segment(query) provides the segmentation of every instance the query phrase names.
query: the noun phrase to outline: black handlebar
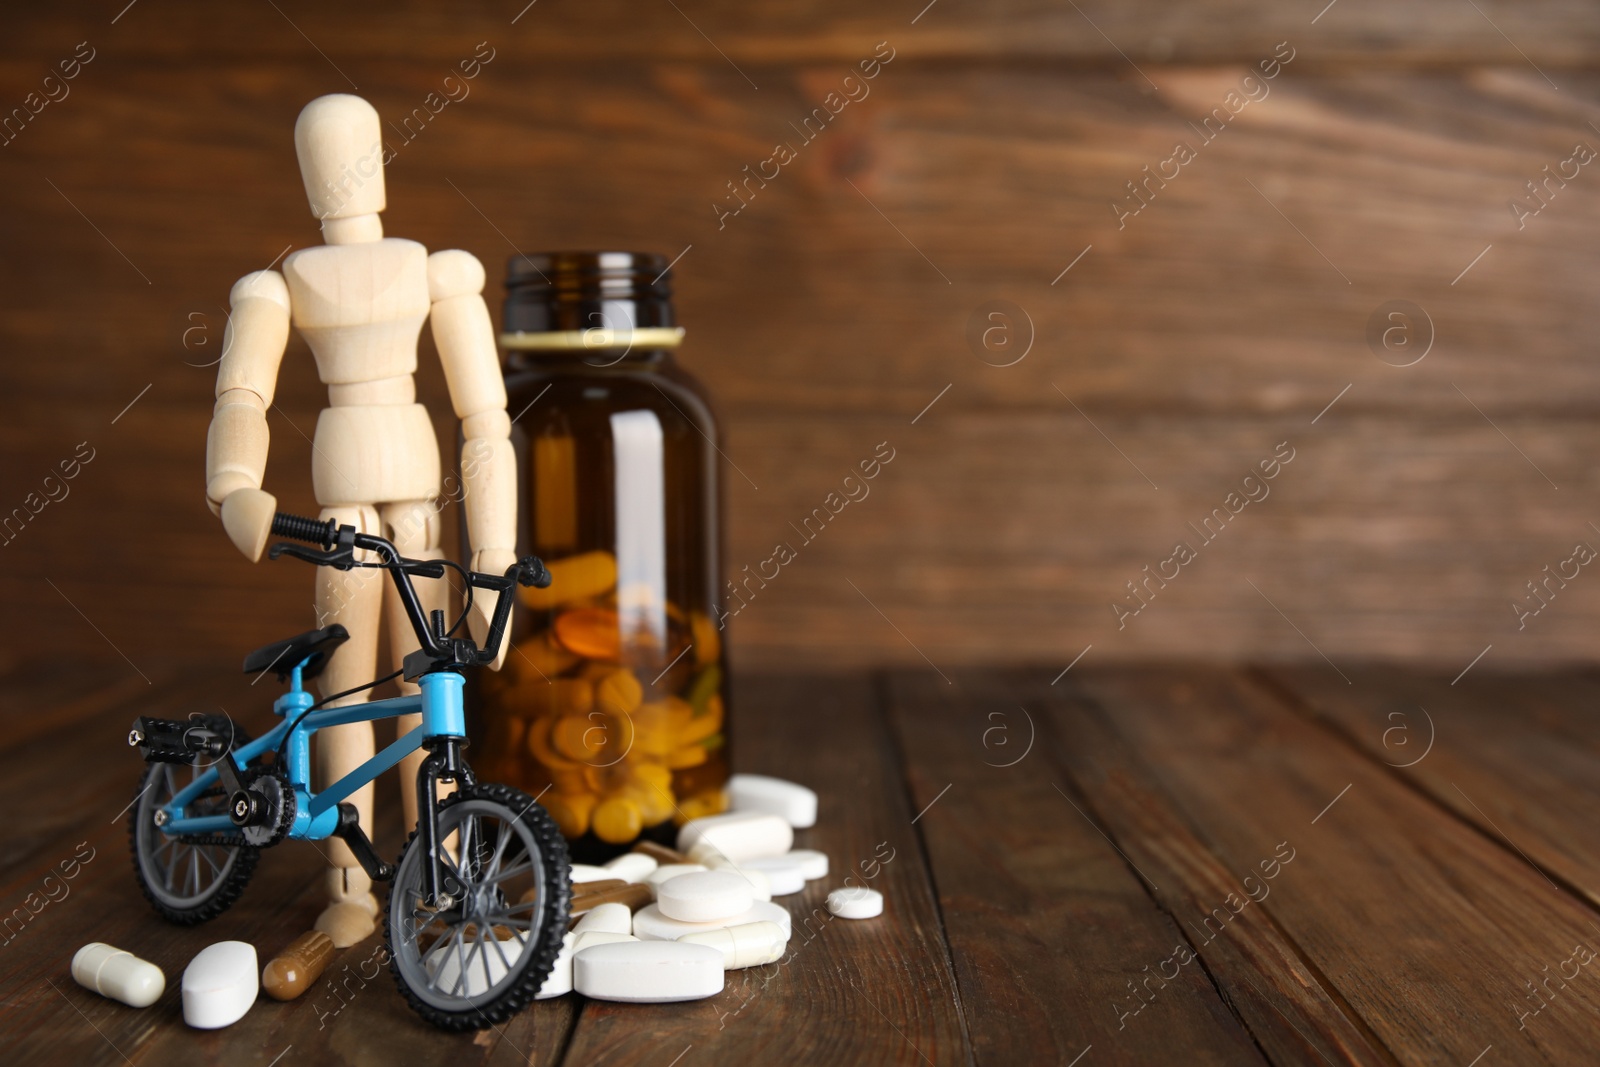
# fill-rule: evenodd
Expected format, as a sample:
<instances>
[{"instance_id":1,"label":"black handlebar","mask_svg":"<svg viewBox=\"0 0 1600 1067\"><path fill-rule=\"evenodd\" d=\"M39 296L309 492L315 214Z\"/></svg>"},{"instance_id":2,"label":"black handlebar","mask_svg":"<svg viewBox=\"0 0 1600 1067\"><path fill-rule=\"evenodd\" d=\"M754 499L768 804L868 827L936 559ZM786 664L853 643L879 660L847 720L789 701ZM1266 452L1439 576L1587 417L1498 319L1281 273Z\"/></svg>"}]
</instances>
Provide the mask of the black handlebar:
<instances>
[{"instance_id":1,"label":"black handlebar","mask_svg":"<svg viewBox=\"0 0 1600 1067\"><path fill-rule=\"evenodd\" d=\"M442 617L431 629L411 582L411 576L442 578L446 568L442 562L403 558L392 543L383 537L359 533L351 526L277 512L270 527L274 535L320 546L321 552L282 542L272 545L269 558L287 555L320 565L348 569L358 565L353 552L358 549L376 553L390 572L426 659L431 663L452 666L481 665L493 662L510 615L511 595L516 585L544 588L551 584L551 576L540 559L531 555L514 562L502 576L479 572L464 572L470 586L495 591L498 595L484 649L479 650L470 638L451 638L444 631ZM415 677L408 657L406 678Z\"/></svg>"}]
</instances>

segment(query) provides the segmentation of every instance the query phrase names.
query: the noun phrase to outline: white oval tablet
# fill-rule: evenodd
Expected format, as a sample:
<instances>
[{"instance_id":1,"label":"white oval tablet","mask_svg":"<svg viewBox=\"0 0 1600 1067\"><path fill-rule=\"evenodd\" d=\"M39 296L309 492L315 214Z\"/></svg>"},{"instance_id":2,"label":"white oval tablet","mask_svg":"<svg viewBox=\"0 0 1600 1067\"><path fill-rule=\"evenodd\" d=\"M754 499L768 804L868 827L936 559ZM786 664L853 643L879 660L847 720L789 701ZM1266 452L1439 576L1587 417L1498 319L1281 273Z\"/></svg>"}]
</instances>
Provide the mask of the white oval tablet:
<instances>
[{"instance_id":1,"label":"white oval tablet","mask_svg":"<svg viewBox=\"0 0 1600 1067\"><path fill-rule=\"evenodd\" d=\"M619 902L607 902L596 906L582 915L572 929L575 934L590 931L602 931L621 934L631 934L632 922L632 914L627 905Z\"/></svg>"},{"instance_id":2,"label":"white oval tablet","mask_svg":"<svg viewBox=\"0 0 1600 1067\"><path fill-rule=\"evenodd\" d=\"M677 843L680 851L687 853L694 862L704 862L703 856L719 854L738 863L758 857L782 855L793 846L793 828L781 817L770 814L747 812L735 812L690 820L680 829Z\"/></svg>"},{"instance_id":3,"label":"white oval tablet","mask_svg":"<svg viewBox=\"0 0 1600 1067\"><path fill-rule=\"evenodd\" d=\"M801 892L806 882L803 865L785 855L776 857L766 857L748 860L741 865L741 870L761 872L768 880L772 896L783 896Z\"/></svg>"},{"instance_id":4,"label":"white oval tablet","mask_svg":"<svg viewBox=\"0 0 1600 1067\"><path fill-rule=\"evenodd\" d=\"M90 943L78 949L71 962L71 973L75 981L83 987L136 1008L146 1007L158 1000L166 988L164 976L160 968L125 951L103 943Z\"/></svg>"},{"instance_id":5,"label":"white oval tablet","mask_svg":"<svg viewBox=\"0 0 1600 1067\"><path fill-rule=\"evenodd\" d=\"M574 955L574 986L578 992L595 999L626 1002L671 1002L701 999L719 994L724 988L723 953L709 946L665 941L642 941L598 945L581 950Z\"/></svg>"},{"instance_id":6,"label":"white oval tablet","mask_svg":"<svg viewBox=\"0 0 1600 1067\"><path fill-rule=\"evenodd\" d=\"M755 922L768 921L775 923L783 930L786 941L790 935L792 923L789 912L782 906L769 902L755 901L747 912L722 921L695 923L676 920L662 914L658 905L652 904L634 913L634 935L644 940L675 940L686 934L708 931Z\"/></svg>"},{"instance_id":7,"label":"white oval tablet","mask_svg":"<svg viewBox=\"0 0 1600 1067\"><path fill-rule=\"evenodd\" d=\"M181 991L184 1018L187 1024L195 1028L214 1029L230 1025L243 1017L258 997L260 971L254 946L240 941L225 941L213 944L200 951L191 961L183 973Z\"/></svg>"},{"instance_id":8,"label":"white oval tablet","mask_svg":"<svg viewBox=\"0 0 1600 1067\"><path fill-rule=\"evenodd\" d=\"M686 922L711 922L726 919L749 910L754 902L750 883L739 874L728 871L703 871L679 875L664 881L657 889L657 906L664 916Z\"/></svg>"},{"instance_id":9,"label":"white oval tablet","mask_svg":"<svg viewBox=\"0 0 1600 1067\"><path fill-rule=\"evenodd\" d=\"M836 916L849 919L865 919L882 915L884 903L883 895L875 890L862 887L847 887L833 890L829 893L826 902L827 909Z\"/></svg>"},{"instance_id":10,"label":"white oval tablet","mask_svg":"<svg viewBox=\"0 0 1600 1067\"><path fill-rule=\"evenodd\" d=\"M521 954L523 944L516 939L498 940L492 945L487 937L481 943L475 940L454 941L443 937L424 959L424 965L437 988L450 995L472 997L481 996L502 979Z\"/></svg>"},{"instance_id":11,"label":"white oval tablet","mask_svg":"<svg viewBox=\"0 0 1600 1067\"><path fill-rule=\"evenodd\" d=\"M686 934L678 939L680 943L704 944L716 948L724 954L724 970L735 970L774 962L782 957L788 941L782 928L770 921L761 921L710 931Z\"/></svg>"},{"instance_id":12,"label":"white oval tablet","mask_svg":"<svg viewBox=\"0 0 1600 1067\"><path fill-rule=\"evenodd\" d=\"M627 942L635 942L642 940L628 933L618 933L611 931L590 930L575 934L573 943L572 952L574 958L584 949L593 945Z\"/></svg>"},{"instance_id":13,"label":"white oval tablet","mask_svg":"<svg viewBox=\"0 0 1600 1067\"><path fill-rule=\"evenodd\" d=\"M786 854L785 858L792 860L800 864L804 878L808 881L824 878L828 875L830 868L828 856L820 851L808 849L795 849Z\"/></svg>"},{"instance_id":14,"label":"white oval tablet","mask_svg":"<svg viewBox=\"0 0 1600 1067\"><path fill-rule=\"evenodd\" d=\"M758 812L778 815L794 828L807 828L816 824L818 797L813 790L789 781L769 776L749 774L735 774L728 780L727 789L731 811L737 812Z\"/></svg>"},{"instance_id":15,"label":"white oval tablet","mask_svg":"<svg viewBox=\"0 0 1600 1067\"><path fill-rule=\"evenodd\" d=\"M580 864L573 864L570 868L570 881L575 884L586 882L612 879L622 877L604 867Z\"/></svg>"},{"instance_id":16,"label":"white oval tablet","mask_svg":"<svg viewBox=\"0 0 1600 1067\"><path fill-rule=\"evenodd\" d=\"M706 866L696 863L674 863L660 865L644 879L654 892L658 889L660 884L670 878L683 874L694 873L707 870Z\"/></svg>"},{"instance_id":17,"label":"white oval tablet","mask_svg":"<svg viewBox=\"0 0 1600 1067\"><path fill-rule=\"evenodd\" d=\"M658 866L658 860L643 853L630 852L617 857L607 862L603 869L607 871L607 878L620 878L633 883L643 882Z\"/></svg>"},{"instance_id":18,"label":"white oval tablet","mask_svg":"<svg viewBox=\"0 0 1600 1067\"><path fill-rule=\"evenodd\" d=\"M572 957L575 934L569 933L563 936L562 948L555 959L551 973L544 982L535 998L539 1000L549 999L571 992L573 985L573 976Z\"/></svg>"}]
</instances>

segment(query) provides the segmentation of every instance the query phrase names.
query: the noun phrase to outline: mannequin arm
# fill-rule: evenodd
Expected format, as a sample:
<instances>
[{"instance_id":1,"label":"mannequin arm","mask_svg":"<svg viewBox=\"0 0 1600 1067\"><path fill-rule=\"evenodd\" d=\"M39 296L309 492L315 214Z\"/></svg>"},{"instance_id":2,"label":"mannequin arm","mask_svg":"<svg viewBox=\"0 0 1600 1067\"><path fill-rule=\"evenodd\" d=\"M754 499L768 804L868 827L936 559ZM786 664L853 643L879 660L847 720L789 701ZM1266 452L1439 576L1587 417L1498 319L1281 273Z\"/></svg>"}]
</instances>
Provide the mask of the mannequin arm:
<instances>
[{"instance_id":1,"label":"mannequin arm","mask_svg":"<svg viewBox=\"0 0 1600 1067\"><path fill-rule=\"evenodd\" d=\"M506 395L488 310L481 294L485 279L483 266L465 251L441 251L428 257L432 333L441 359L455 414L461 419L464 438L462 476L468 533L473 549L471 570L500 574L516 560L516 463L509 440L510 422L506 412ZM478 641L486 637L492 612L492 598L476 598L469 624ZM509 643L509 626L493 665L498 670Z\"/></svg>"},{"instance_id":2,"label":"mannequin arm","mask_svg":"<svg viewBox=\"0 0 1600 1067\"><path fill-rule=\"evenodd\" d=\"M216 403L207 438L206 465L206 496L213 513L219 514L232 541L250 560L258 560L270 529L276 501L261 490L269 444L266 411L272 402L278 370L286 347L290 318L289 292L282 276L270 270L248 274L235 284L230 294L231 311L225 334L216 387Z\"/></svg>"}]
</instances>

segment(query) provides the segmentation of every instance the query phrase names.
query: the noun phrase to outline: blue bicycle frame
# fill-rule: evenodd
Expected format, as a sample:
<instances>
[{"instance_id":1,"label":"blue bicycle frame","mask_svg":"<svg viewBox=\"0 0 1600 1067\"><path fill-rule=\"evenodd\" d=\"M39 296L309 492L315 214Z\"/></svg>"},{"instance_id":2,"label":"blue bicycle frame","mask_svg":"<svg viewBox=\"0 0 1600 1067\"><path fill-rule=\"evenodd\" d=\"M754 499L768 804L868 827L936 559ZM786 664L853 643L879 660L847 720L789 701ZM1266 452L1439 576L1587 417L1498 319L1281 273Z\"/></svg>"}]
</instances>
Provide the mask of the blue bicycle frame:
<instances>
[{"instance_id":1,"label":"blue bicycle frame","mask_svg":"<svg viewBox=\"0 0 1600 1067\"><path fill-rule=\"evenodd\" d=\"M271 732L232 751L241 770L265 752L278 750L286 738L286 771L296 799L296 816L287 836L296 839L320 840L332 836L339 823L338 804L418 749L432 737L466 735L462 695L465 678L455 671L441 670L419 676L419 694L311 711L313 696L302 687L301 669L315 657L308 657L291 670L291 688L274 702L273 711L284 719ZM310 790L310 737L328 727L420 713L423 722L367 761L318 793ZM168 835L235 833L238 829L227 815L187 816L186 806L218 784L219 775L214 765L177 793L163 808L169 817L159 828Z\"/></svg>"}]
</instances>

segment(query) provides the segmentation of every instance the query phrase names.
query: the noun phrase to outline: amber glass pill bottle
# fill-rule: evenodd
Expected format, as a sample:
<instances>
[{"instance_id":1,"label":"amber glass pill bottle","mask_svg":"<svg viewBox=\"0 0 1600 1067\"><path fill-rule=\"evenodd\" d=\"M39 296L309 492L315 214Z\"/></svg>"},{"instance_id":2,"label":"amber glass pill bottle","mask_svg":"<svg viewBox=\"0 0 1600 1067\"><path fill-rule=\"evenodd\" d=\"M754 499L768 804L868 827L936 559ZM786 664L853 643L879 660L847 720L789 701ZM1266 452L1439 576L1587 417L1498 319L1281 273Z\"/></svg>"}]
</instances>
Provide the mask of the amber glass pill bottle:
<instances>
[{"instance_id":1,"label":"amber glass pill bottle","mask_svg":"<svg viewBox=\"0 0 1600 1067\"><path fill-rule=\"evenodd\" d=\"M478 672L472 763L483 780L507 782L540 797L582 859L617 853L641 836L669 841L682 821L723 810L729 762L725 632L718 624L721 524L717 426L704 390L675 358L683 333L674 320L669 263L659 254L566 252L514 256L509 263L501 343L519 482L519 554L536 553L554 576L549 589L519 589L510 650L501 672Z\"/></svg>"}]
</instances>

